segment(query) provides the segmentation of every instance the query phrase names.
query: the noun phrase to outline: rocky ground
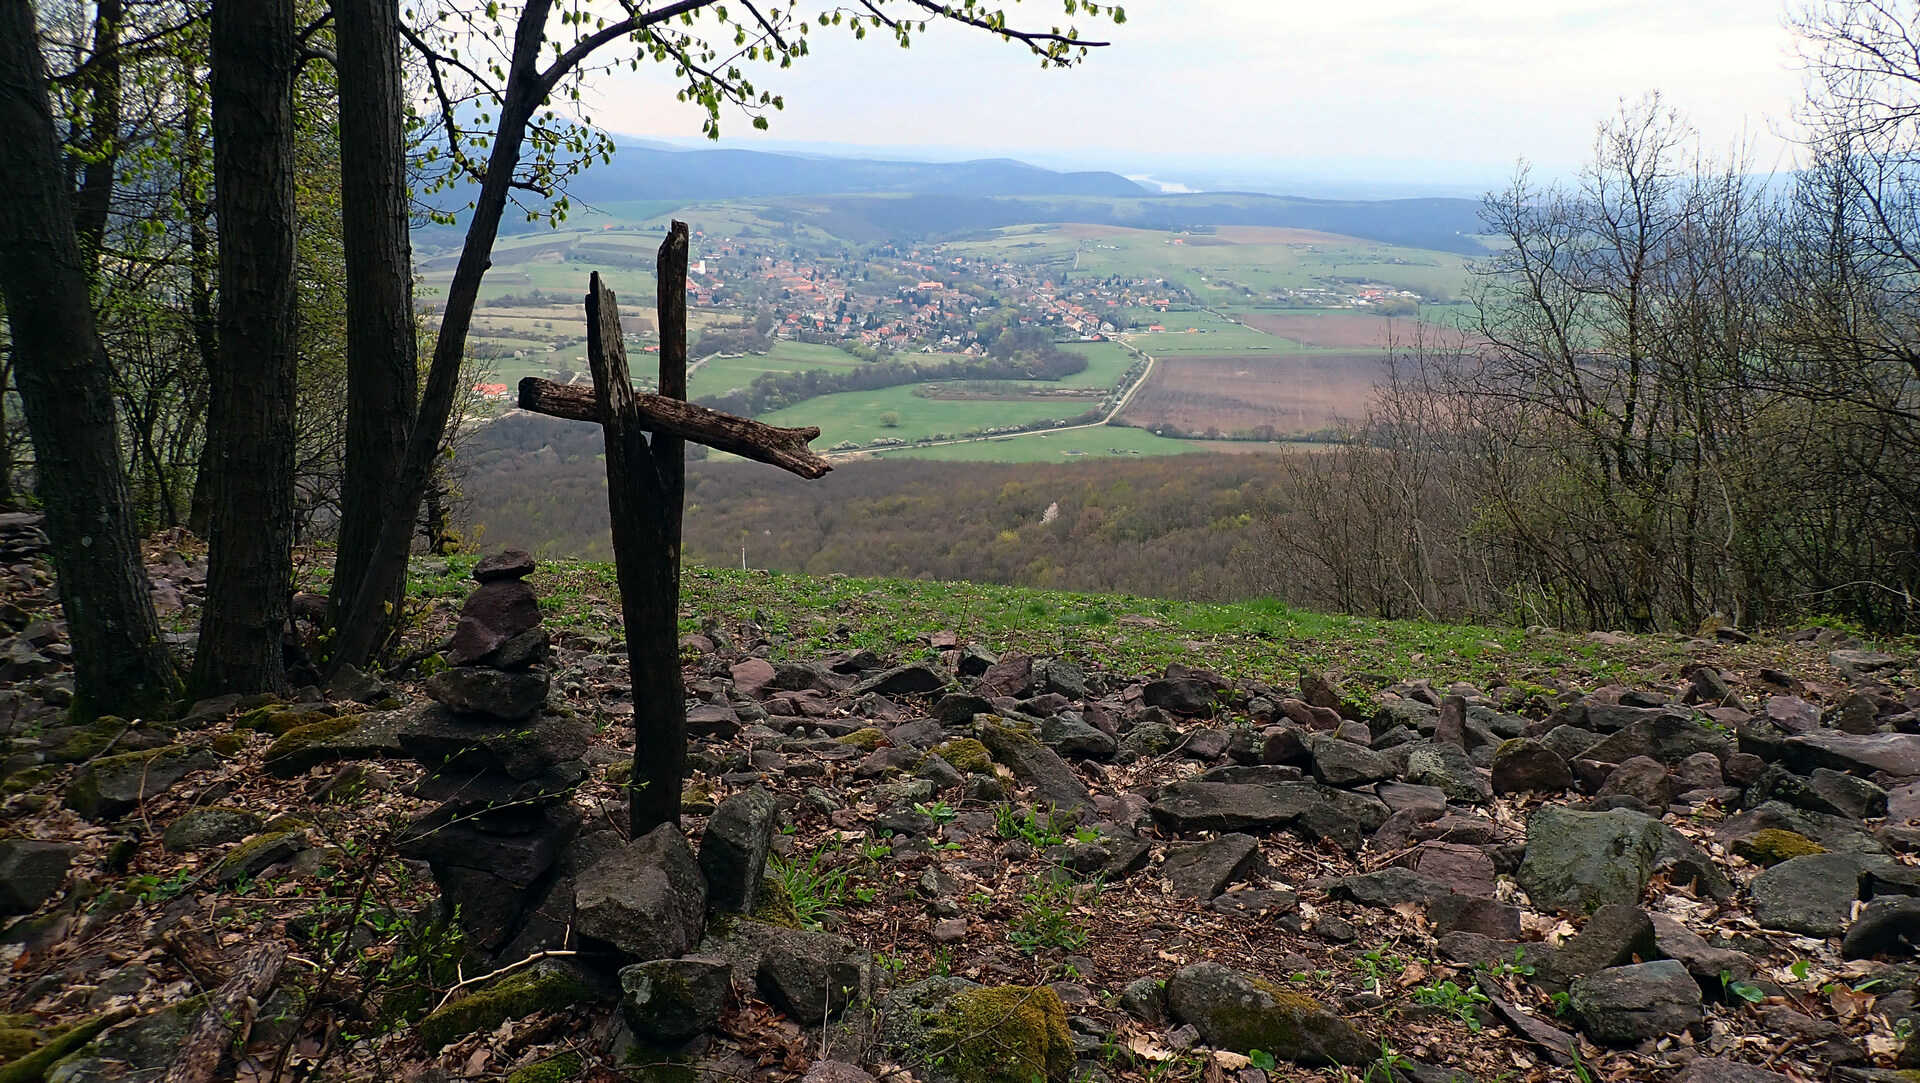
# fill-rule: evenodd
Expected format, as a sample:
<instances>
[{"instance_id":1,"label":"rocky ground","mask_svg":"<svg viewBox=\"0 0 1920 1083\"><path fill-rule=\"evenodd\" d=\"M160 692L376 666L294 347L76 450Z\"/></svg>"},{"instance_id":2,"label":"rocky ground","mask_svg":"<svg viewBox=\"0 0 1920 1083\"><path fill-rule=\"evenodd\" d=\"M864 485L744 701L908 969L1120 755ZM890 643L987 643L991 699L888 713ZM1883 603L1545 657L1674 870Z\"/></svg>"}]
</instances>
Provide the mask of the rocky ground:
<instances>
[{"instance_id":1,"label":"rocky ground","mask_svg":"<svg viewBox=\"0 0 1920 1083\"><path fill-rule=\"evenodd\" d=\"M683 651L693 737L682 828L625 837L634 694L614 631L573 614L618 609L566 568L524 574L508 559L477 586L458 563L428 584L414 645L441 649L387 680L357 675L287 700L209 700L172 719L65 724L65 650L30 526L0 523L0 735L0 963L0 1081L159 1078L214 991L263 943L288 947L278 982L243 1010L220 1073L240 1078L1006 1080L1581 1079L1852 1080L1916 1078L1920 931L1920 703L1912 644L1861 644L1829 629L1768 638L1511 635L1490 660L1404 649L1384 624L1367 654L1378 666L1294 666L1285 637L1171 629L1169 658L1149 669L1118 645L1153 616L1016 638L959 619L884 652L863 648L847 624L888 620L898 598L816 615L810 635L725 588L694 581ZM192 558L155 548L156 598L188 628L200 578ZM1576 684L1543 658L1584 659Z\"/></svg>"}]
</instances>

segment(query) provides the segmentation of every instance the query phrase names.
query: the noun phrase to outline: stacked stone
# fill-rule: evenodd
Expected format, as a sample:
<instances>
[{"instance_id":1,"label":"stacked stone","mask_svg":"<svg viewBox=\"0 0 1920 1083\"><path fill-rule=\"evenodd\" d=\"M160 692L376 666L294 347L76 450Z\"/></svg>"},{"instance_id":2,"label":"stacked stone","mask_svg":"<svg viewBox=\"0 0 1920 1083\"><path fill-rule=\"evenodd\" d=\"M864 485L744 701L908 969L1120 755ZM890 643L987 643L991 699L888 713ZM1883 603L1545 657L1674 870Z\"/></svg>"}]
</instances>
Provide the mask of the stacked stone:
<instances>
[{"instance_id":1,"label":"stacked stone","mask_svg":"<svg viewBox=\"0 0 1920 1083\"><path fill-rule=\"evenodd\" d=\"M426 688L434 702L411 714L397 734L402 750L431 769L412 792L440 805L411 825L402 844L403 855L429 861L445 903L455 908L472 946L497 951L525 924L530 904L544 894L556 860L578 831L581 817L567 799L587 774L582 758L591 736L591 725L566 712L547 710L549 636L541 626L537 598L525 579L534 569L533 559L523 551L507 550L481 561L471 574L481 584L467 599L446 658L452 665L429 679Z\"/></svg>"}]
</instances>

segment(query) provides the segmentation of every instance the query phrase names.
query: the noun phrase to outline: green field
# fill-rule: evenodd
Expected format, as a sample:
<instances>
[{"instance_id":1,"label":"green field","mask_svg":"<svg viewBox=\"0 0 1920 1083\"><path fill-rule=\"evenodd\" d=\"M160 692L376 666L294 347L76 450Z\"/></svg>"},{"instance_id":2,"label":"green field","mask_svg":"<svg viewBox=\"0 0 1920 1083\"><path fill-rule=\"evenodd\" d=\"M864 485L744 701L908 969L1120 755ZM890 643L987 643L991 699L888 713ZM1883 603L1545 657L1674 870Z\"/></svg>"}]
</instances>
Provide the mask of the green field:
<instances>
[{"instance_id":1,"label":"green field","mask_svg":"<svg viewBox=\"0 0 1920 1083\"><path fill-rule=\"evenodd\" d=\"M1271 452L1293 446L1239 442L1168 439L1134 427L1102 426L1057 432L1039 432L1010 437L930 447L890 450L879 453L874 457L983 462L1061 462L1093 457L1130 456L1158 456L1214 452Z\"/></svg>"},{"instance_id":2,"label":"green field","mask_svg":"<svg viewBox=\"0 0 1920 1083\"><path fill-rule=\"evenodd\" d=\"M713 357L699 362L689 376L690 396L696 399L716 395L751 384L754 378L765 373L848 369L865 363L845 351L829 345L777 340L768 353Z\"/></svg>"},{"instance_id":3,"label":"green field","mask_svg":"<svg viewBox=\"0 0 1920 1083\"><path fill-rule=\"evenodd\" d=\"M919 384L868 391L845 392L821 396L762 416L759 420L779 426L819 426L823 435L813 443L820 450L848 440L861 444L883 437L909 440L940 434L959 436L985 428L1075 416L1097 404L1097 400L928 399L912 394ZM888 413L898 414L899 425L890 427L880 421Z\"/></svg>"},{"instance_id":4,"label":"green field","mask_svg":"<svg viewBox=\"0 0 1920 1083\"><path fill-rule=\"evenodd\" d=\"M1127 336L1128 343L1154 356L1185 353L1196 354L1219 354L1245 352L1296 351L1301 348L1297 343L1238 324L1205 311L1168 312L1159 318L1167 330L1160 333L1134 331Z\"/></svg>"}]
</instances>

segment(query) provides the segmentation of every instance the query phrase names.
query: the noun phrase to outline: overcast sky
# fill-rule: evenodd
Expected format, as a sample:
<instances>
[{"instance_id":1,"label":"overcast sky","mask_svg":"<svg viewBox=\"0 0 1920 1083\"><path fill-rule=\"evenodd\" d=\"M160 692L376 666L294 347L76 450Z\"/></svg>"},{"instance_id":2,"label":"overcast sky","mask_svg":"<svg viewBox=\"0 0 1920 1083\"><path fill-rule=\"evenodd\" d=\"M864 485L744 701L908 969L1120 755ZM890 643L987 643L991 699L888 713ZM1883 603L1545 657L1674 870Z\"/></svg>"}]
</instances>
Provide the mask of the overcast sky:
<instances>
[{"instance_id":1,"label":"overcast sky","mask_svg":"<svg viewBox=\"0 0 1920 1083\"><path fill-rule=\"evenodd\" d=\"M1712 150L1745 138L1762 170L1778 166L1800 82L1782 0L1312 0L1135 0L1125 25L1103 29L1114 43L1071 71L1041 71L1024 50L957 27L934 28L908 52L877 36L858 43L841 34L814 34L813 53L785 72L769 71L763 83L787 98L765 139L998 152L1058 163L1077 157L1104 168L1212 159L1367 172L1402 180L1500 175L1522 156L1552 171L1578 164L1591 148L1594 127L1626 98L1657 90L1688 115ZM675 101L664 71L599 76L592 87L594 121L616 132L662 139L699 136L700 111ZM1044 26L1060 18L1058 0L1029 0L1010 9ZM722 118L729 143L757 138L743 117Z\"/></svg>"}]
</instances>

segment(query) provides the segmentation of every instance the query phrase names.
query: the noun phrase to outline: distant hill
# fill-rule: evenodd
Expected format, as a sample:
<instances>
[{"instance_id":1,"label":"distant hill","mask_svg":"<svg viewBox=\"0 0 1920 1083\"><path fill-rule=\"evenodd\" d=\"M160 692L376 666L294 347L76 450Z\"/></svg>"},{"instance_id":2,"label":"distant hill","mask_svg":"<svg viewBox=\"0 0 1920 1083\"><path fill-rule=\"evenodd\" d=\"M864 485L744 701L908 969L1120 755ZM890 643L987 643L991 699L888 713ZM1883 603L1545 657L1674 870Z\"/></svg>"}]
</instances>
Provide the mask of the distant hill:
<instances>
[{"instance_id":1,"label":"distant hill","mask_svg":"<svg viewBox=\"0 0 1920 1083\"><path fill-rule=\"evenodd\" d=\"M867 193L904 193L984 197L1041 195L1138 196L1147 190L1138 184L1111 172L1058 172L1007 159L936 163L793 155L734 149L676 150L643 143L621 142L611 162L594 166L573 183L573 194L588 203L609 200L696 199L702 200Z\"/></svg>"},{"instance_id":2,"label":"distant hill","mask_svg":"<svg viewBox=\"0 0 1920 1083\"><path fill-rule=\"evenodd\" d=\"M1373 201L1312 199L1248 193L1192 193L1119 196L1042 195L989 197L931 194L895 196L838 195L784 200L830 233L856 241L943 236L1031 223L1082 222L1164 230L1227 225L1266 226L1311 229L1415 248L1476 254L1485 250L1474 238L1483 230L1477 200L1437 198Z\"/></svg>"}]
</instances>

